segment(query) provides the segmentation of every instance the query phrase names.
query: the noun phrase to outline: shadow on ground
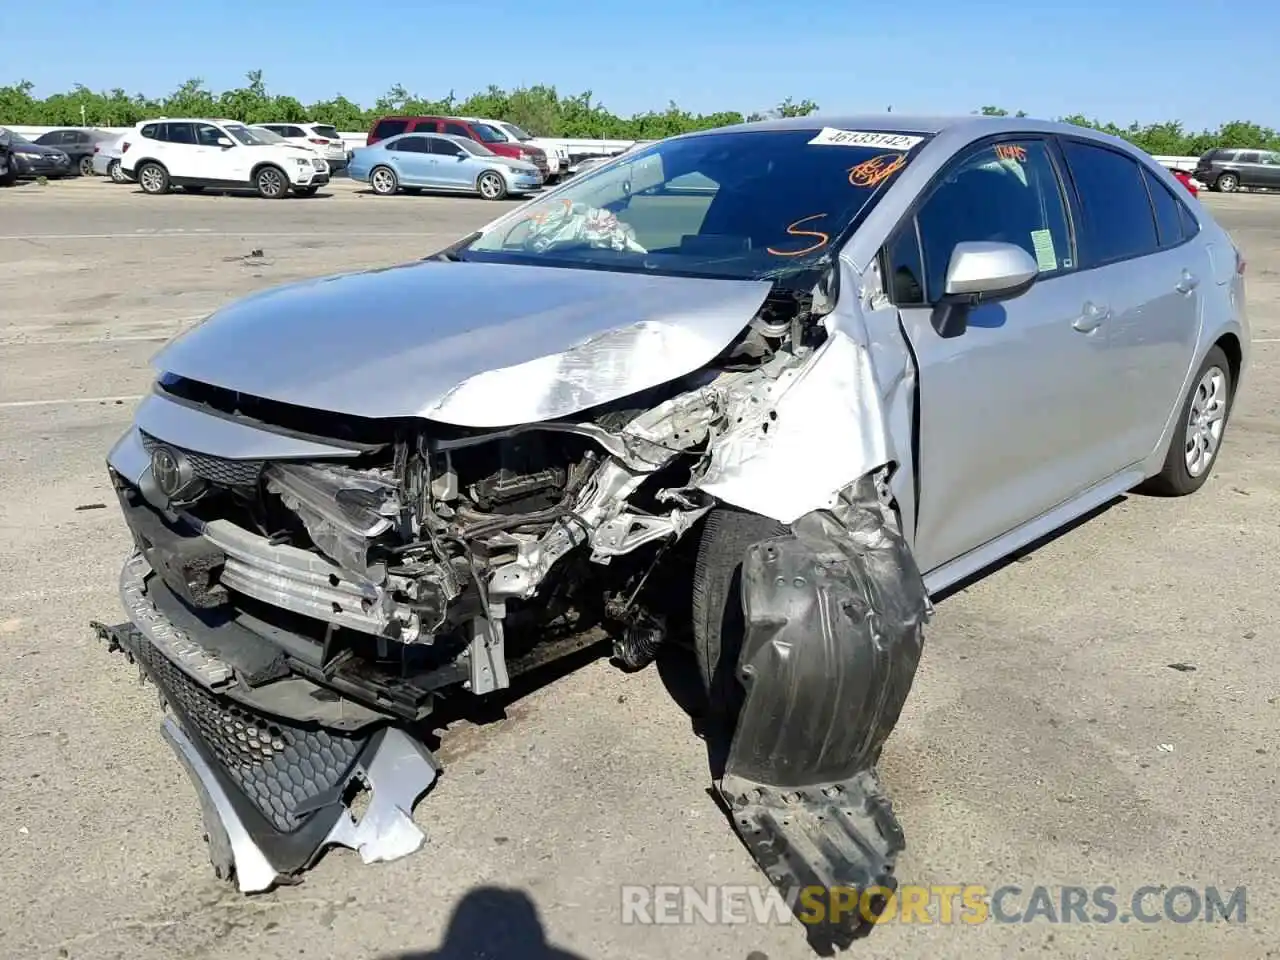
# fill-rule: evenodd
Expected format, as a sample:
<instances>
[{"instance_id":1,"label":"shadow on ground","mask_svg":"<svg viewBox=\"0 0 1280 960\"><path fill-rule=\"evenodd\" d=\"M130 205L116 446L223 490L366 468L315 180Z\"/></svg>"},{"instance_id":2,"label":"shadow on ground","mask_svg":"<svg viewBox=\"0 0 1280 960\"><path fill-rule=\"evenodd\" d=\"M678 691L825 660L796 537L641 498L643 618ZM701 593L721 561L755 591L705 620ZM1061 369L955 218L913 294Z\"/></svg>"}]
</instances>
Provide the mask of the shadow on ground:
<instances>
[{"instance_id":1,"label":"shadow on ground","mask_svg":"<svg viewBox=\"0 0 1280 960\"><path fill-rule=\"evenodd\" d=\"M535 905L522 891L493 887L481 887L468 892L457 905L439 947L434 950L384 954L379 960L530 960L587 960L581 955L549 945Z\"/></svg>"}]
</instances>

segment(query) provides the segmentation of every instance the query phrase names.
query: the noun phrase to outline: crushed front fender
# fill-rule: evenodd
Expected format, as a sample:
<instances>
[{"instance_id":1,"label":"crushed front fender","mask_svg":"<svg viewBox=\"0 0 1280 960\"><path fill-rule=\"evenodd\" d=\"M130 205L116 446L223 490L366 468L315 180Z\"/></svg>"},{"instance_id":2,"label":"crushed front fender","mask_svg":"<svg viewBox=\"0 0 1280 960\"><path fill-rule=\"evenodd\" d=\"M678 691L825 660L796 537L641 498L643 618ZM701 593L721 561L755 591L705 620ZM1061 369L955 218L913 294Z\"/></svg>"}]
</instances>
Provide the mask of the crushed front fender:
<instances>
[{"instance_id":1,"label":"crushed front fender","mask_svg":"<svg viewBox=\"0 0 1280 960\"><path fill-rule=\"evenodd\" d=\"M842 494L834 508L805 514L793 526L793 534L761 542L748 550L742 569L745 633L737 669L745 694L717 790L746 846L774 884L799 911L798 897L807 889L820 888L831 901L822 916L802 916L811 945L824 956L868 931L896 883L892 874L905 838L874 768L885 742L898 720L923 650L923 627L933 612L923 580L904 539L887 523L869 479Z\"/></svg>"}]
</instances>

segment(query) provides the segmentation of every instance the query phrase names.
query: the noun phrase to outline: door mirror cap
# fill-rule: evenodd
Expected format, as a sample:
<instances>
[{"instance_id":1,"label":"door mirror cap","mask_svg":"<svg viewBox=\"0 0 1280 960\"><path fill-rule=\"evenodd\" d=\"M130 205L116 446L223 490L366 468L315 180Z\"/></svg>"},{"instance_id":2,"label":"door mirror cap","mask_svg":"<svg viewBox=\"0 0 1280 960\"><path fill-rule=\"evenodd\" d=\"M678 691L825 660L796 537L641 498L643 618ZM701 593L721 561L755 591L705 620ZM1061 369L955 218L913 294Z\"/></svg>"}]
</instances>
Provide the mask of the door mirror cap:
<instances>
[{"instance_id":1,"label":"door mirror cap","mask_svg":"<svg viewBox=\"0 0 1280 960\"><path fill-rule=\"evenodd\" d=\"M217 143L220 147L229 148L233 146L233 141L229 138L224 136L217 139Z\"/></svg>"},{"instance_id":2,"label":"door mirror cap","mask_svg":"<svg viewBox=\"0 0 1280 960\"><path fill-rule=\"evenodd\" d=\"M969 310L977 305L1013 299L1026 292L1036 280L1039 270L1036 261L1022 248L1009 243L985 241L966 241L955 244L946 275L943 295L935 305L931 319L935 329L942 338L960 336L966 331Z\"/></svg>"},{"instance_id":3,"label":"door mirror cap","mask_svg":"<svg viewBox=\"0 0 1280 960\"><path fill-rule=\"evenodd\" d=\"M1009 243L985 241L967 241L956 244L951 256L945 280L944 299L956 302L985 303L1011 299L1025 293L1035 281L1039 271L1036 261L1021 247Z\"/></svg>"}]
</instances>

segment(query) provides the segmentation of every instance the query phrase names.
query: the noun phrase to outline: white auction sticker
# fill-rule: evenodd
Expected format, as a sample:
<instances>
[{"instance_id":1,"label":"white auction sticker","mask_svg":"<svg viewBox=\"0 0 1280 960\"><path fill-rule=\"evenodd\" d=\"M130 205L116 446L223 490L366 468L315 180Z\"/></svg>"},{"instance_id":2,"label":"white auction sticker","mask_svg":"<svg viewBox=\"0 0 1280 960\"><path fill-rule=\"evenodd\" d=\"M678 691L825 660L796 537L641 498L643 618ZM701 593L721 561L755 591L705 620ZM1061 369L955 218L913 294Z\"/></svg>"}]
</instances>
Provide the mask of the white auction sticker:
<instances>
[{"instance_id":1,"label":"white auction sticker","mask_svg":"<svg viewBox=\"0 0 1280 960\"><path fill-rule=\"evenodd\" d=\"M849 131L836 128L824 127L815 137L807 142L812 145L837 145L857 147L871 147L907 151L923 141L925 137L874 131Z\"/></svg>"}]
</instances>

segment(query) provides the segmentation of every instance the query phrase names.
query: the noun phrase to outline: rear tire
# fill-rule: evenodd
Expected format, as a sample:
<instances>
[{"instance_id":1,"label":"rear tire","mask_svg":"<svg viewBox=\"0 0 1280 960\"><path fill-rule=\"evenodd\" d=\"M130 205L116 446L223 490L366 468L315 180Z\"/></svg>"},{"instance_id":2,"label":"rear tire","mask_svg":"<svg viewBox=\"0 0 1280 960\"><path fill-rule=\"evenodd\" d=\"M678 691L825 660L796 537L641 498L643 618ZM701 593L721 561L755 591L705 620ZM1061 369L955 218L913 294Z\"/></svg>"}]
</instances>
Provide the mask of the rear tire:
<instances>
[{"instance_id":1,"label":"rear tire","mask_svg":"<svg viewBox=\"0 0 1280 960\"><path fill-rule=\"evenodd\" d=\"M94 175L93 160L91 156L82 156L78 162L79 174L84 177L91 177Z\"/></svg>"},{"instance_id":2,"label":"rear tire","mask_svg":"<svg viewBox=\"0 0 1280 960\"><path fill-rule=\"evenodd\" d=\"M378 166L371 171L369 177L370 186L375 194L383 196L393 195L399 191L398 175L388 166Z\"/></svg>"},{"instance_id":3,"label":"rear tire","mask_svg":"<svg viewBox=\"0 0 1280 960\"><path fill-rule=\"evenodd\" d=\"M1195 492L1203 486L1212 472L1224 438L1233 399L1234 386L1227 357L1220 347L1214 346L1205 357L1180 408L1165 462L1160 472L1141 486L1143 492L1166 496L1184 496Z\"/></svg>"},{"instance_id":4,"label":"rear tire","mask_svg":"<svg viewBox=\"0 0 1280 960\"><path fill-rule=\"evenodd\" d=\"M487 200L496 201L504 199L507 195L508 191L505 179L499 174L493 171L486 171L477 178L476 188L481 197Z\"/></svg>"},{"instance_id":5,"label":"rear tire","mask_svg":"<svg viewBox=\"0 0 1280 960\"><path fill-rule=\"evenodd\" d=\"M287 174L279 167L272 165L264 165L254 173L254 184L259 196L264 199L280 199L288 195L290 188L290 184Z\"/></svg>"},{"instance_id":6,"label":"rear tire","mask_svg":"<svg viewBox=\"0 0 1280 960\"><path fill-rule=\"evenodd\" d=\"M1239 180L1238 176L1232 173L1223 173L1217 179L1215 185L1215 189L1221 192L1230 193L1236 192L1239 187Z\"/></svg>"},{"instance_id":7,"label":"rear tire","mask_svg":"<svg viewBox=\"0 0 1280 960\"><path fill-rule=\"evenodd\" d=\"M110 179L116 183L124 183L129 180L124 174L122 169L120 160L116 159L110 161L107 168L107 173Z\"/></svg>"},{"instance_id":8,"label":"rear tire","mask_svg":"<svg viewBox=\"0 0 1280 960\"><path fill-rule=\"evenodd\" d=\"M146 161L136 169L136 178L143 192L152 195L162 195L168 193L170 189L170 178L164 167L156 162Z\"/></svg>"}]
</instances>

